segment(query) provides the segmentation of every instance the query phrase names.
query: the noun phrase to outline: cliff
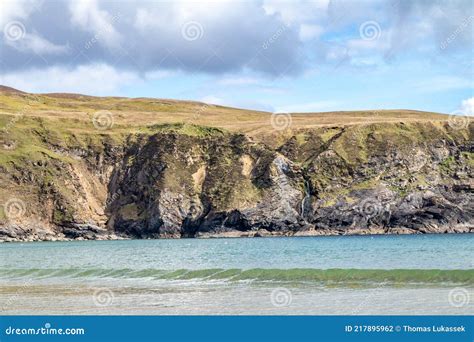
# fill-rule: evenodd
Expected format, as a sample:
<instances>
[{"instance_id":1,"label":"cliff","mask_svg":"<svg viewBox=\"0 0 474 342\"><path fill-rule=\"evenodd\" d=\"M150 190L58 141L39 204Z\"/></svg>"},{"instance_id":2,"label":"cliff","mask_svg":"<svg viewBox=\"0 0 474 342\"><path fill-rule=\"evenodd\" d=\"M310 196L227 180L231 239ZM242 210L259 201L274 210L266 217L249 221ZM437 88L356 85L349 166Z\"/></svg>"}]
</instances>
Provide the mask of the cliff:
<instances>
[{"instance_id":1,"label":"cliff","mask_svg":"<svg viewBox=\"0 0 474 342\"><path fill-rule=\"evenodd\" d=\"M4 88L0 90L0 154L1 182L0 241L23 240L211 237L222 236L437 233L474 231L473 146L474 121L467 119L454 119L441 114L402 110L299 114L276 117L268 113L247 111L193 102L150 99L100 98L68 94L35 95ZM287 119L282 128L280 119Z\"/></svg>"}]
</instances>

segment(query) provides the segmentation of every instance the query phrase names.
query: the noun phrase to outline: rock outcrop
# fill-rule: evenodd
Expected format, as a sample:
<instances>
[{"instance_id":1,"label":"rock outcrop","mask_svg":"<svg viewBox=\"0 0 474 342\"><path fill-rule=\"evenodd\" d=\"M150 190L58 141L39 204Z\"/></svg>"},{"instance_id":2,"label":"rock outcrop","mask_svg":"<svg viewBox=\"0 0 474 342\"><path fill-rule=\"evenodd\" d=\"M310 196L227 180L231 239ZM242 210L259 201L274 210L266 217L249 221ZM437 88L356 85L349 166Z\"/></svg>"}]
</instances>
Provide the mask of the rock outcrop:
<instances>
[{"instance_id":1,"label":"rock outcrop","mask_svg":"<svg viewBox=\"0 0 474 342\"><path fill-rule=\"evenodd\" d=\"M246 135L202 127L203 134L191 134L181 126L151 128L151 133L130 134L120 143L109 141L105 135L97 142L72 149L43 134L41 153L3 165L2 181L8 194L3 196L4 203L0 226L0 240L112 239L119 238L159 238L293 235L451 233L474 231L474 145L472 141L474 124L455 130L446 123L389 123L303 129L284 137L282 143L270 144L253 140Z\"/></svg>"}]
</instances>

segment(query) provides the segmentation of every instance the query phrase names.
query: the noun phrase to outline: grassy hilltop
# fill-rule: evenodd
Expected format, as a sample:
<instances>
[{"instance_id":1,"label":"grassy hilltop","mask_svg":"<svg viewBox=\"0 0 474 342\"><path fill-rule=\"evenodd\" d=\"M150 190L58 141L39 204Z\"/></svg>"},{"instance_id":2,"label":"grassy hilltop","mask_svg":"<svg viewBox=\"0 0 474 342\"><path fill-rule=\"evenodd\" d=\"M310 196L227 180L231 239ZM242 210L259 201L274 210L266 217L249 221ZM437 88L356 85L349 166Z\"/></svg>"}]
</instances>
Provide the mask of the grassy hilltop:
<instances>
[{"instance_id":1,"label":"grassy hilltop","mask_svg":"<svg viewBox=\"0 0 474 342\"><path fill-rule=\"evenodd\" d=\"M171 124L191 124L214 127L234 132L240 132L253 136L271 134L275 131L270 122L271 113L233 108L191 101L183 101L148 98L99 97L74 94L29 94L10 88L0 86L0 112L1 116L22 114L28 117L42 118L58 125L60 129L67 129L72 133L80 133L89 130L94 133L94 128L91 124L92 117L98 111L109 111L113 114L114 124L114 131L107 133L112 134L124 130L128 133L150 125ZM367 110L365 111L348 111L313 113L291 113L292 117L291 129L295 130L331 126L379 123L446 121L449 117L443 114L409 110Z\"/></svg>"}]
</instances>

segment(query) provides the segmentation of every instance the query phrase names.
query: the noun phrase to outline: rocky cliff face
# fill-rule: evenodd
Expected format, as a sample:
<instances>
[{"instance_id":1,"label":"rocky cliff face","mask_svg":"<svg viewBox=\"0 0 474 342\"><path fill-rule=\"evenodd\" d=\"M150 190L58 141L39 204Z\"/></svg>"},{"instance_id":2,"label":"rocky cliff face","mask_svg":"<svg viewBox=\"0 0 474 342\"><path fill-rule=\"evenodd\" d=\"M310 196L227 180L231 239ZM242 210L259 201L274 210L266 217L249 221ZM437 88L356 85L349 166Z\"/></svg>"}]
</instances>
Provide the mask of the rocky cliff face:
<instances>
[{"instance_id":1,"label":"rocky cliff face","mask_svg":"<svg viewBox=\"0 0 474 342\"><path fill-rule=\"evenodd\" d=\"M474 201L473 182L474 146L472 141L474 125L455 129L444 123L388 123L378 124L302 129L285 136L269 137L256 141L242 134L224 132L217 129L194 127L199 134L190 133L181 126L157 127L150 133L129 135L120 143L108 141L106 136L77 148L63 147L60 142L41 132L43 150L29 158L2 164L2 178L6 191L0 227L0 240L100 239L125 237L142 238L161 238L237 236L356 234L381 233L437 233L474 231Z\"/></svg>"}]
</instances>

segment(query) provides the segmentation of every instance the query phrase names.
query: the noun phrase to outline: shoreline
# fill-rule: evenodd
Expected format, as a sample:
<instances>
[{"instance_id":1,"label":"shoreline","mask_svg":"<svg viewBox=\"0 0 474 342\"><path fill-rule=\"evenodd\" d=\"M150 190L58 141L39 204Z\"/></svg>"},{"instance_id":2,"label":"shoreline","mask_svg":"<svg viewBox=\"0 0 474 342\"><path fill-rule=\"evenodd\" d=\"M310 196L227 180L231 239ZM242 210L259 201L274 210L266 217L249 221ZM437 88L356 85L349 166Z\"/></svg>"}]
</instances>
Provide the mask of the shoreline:
<instances>
[{"instance_id":1,"label":"shoreline","mask_svg":"<svg viewBox=\"0 0 474 342\"><path fill-rule=\"evenodd\" d=\"M438 227L431 229L416 230L402 227L398 228L380 228L376 227L372 228L342 230L334 229L315 229L303 231L269 231L265 229L261 229L252 231L245 231L231 230L222 232L204 233L197 233L194 237L175 235L170 235L155 237L145 237L127 236L113 233L109 234L104 231L98 234L91 236L72 238L64 236L49 234L42 236L15 237L0 238L0 243L25 242L38 242L93 241L136 240L157 240L188 239L217 239L240 238L304 237L344 236L375 236L398 235L422 235L461 234L474 234L474 225L468 225L464 224L453 227Z\"/></svg>"}]
</instances>

